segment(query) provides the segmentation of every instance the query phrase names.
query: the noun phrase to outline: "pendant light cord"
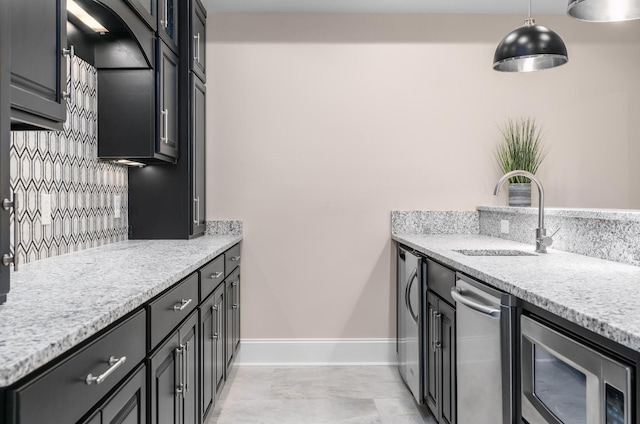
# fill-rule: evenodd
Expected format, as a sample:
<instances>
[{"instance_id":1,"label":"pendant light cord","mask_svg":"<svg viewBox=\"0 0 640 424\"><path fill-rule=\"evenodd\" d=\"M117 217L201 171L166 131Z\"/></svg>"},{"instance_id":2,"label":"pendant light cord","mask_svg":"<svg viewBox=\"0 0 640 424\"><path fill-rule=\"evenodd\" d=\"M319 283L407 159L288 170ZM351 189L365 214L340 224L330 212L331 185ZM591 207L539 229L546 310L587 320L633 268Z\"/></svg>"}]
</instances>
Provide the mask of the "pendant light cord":
<instances>
[{"instance_id":1,"label":"pendant light cord","mask_svg":"<svg viewBox=\"0 0 640 424\"><path fill-rule=\"evenodd\" d=\"M529 0L528 3L528 17L525 21L525 25L529 27L535 25L535 21L531 16L531 0Z\"/></svg>"}]
</instances>

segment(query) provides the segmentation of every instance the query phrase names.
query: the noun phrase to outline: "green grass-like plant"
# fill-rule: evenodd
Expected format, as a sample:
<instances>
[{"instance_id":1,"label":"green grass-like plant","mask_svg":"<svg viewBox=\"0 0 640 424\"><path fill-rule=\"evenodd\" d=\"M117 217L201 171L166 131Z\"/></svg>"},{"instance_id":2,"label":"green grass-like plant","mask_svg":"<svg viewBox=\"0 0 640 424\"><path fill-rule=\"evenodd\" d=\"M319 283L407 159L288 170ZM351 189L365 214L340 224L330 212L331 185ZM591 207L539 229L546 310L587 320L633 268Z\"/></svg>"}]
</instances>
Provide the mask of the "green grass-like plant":
<instances>
[{"instance_id":1,"label":"green grass-like plant","mask_svg":"<svg viewBox=\"0 0 640 424\"><path fill-rule=\"evenodd\" d=\"M523 170L535 174L538 168L549 152L543 141L540 129L534 118L521 118L516 120L512 119L508 120L504 127L500 129L503 136L502 141L498 144L495 155L499 165L504 174L516 170ZM529 183L531 180L525 177L518 176L510 179L509 183Z\"/></svg>"}]
</instances>

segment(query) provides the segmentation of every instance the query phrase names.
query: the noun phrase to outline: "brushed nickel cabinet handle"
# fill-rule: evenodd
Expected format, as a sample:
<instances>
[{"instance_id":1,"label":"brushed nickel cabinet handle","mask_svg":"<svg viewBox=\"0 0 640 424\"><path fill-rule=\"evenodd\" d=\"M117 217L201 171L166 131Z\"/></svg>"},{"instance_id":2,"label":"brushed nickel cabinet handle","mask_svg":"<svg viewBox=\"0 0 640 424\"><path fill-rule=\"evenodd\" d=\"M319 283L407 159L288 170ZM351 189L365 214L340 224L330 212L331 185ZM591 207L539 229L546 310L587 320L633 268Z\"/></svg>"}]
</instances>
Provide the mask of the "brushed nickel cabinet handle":
<instances>
[{"instance_id":1,"label":"brushed nickel cabinet handle","mask_svg":"<svg viewBox=\"0 0 640 424\"><path fill-rule=\"evenodd\" d=\"M85 381L87 385L100 384L105 381L107 377L108 377L118 368L123 364L124 364L126 360L126 356L120 357L122 358L117 359L113 356L110 356L108 363L110 366L110 368L102 374L98 376L93 376L91 373L87 375Z\"/></svg>"},{"instance_id":2,"label":"brushed nickel cabinet handle","mask_svg":"<svg viewBox=\"0 0 640 424\"><path fill-rule=\"evenodd\" d=\"M216 279L220 278L223 274L223 272L219 271L214 273L213 273L208 277L211 279Z\"/></svg>"},{"instance_id":3,"label":"brushed nickel cabinet handle","mask_svg":"<svg viewBox=\"0 0 640 424\"><path fill-rule=\"evenodd\" d=\"M198 35L194 35L194 39L195 43L194 44L195 52L194 60L199 63L200 63L200 33L196 34Z\"/></svg>"},{"instance_id":4,"label":"brushed nickel cabinet handle","mask_svg":"<svg viewBox=\"0 0 640 424\"><path fill-rule=\"evenodd\" d=\"M67 48L63 48L62 51L63 56L69 57L69 65L70 69L69 70L70 84L69 91L62 91L62 98L70 101L73 101L72 95L73 91L74 74L73 69L73 60L75 56L75 50L73 44Z\"/></svg>"},{"instance_id":5,"label":"brushed nickel cabinet handle","mask_svg":"<svg viewBox=\"0 0 640 424\"><path fill-rule=\"evenodd\" d=\"M176 311L180 311L184 310L187 306L188 304L192 302L192 299L187 299L189 300L183 299L181 299L180 303L173 306L173 310Z\"/></svg>"},{"instance_id":6,"label":"brushed nickel cabinet handle","mask_svg":"<svg viewBox=\"0 0 640 424\"><path fill-rule=\"evenodd\" d=\"M241 257L238 255L239 256L234 256L230 258L230 261L235 262L239 261Z\"/></svg>"}]
</instances>

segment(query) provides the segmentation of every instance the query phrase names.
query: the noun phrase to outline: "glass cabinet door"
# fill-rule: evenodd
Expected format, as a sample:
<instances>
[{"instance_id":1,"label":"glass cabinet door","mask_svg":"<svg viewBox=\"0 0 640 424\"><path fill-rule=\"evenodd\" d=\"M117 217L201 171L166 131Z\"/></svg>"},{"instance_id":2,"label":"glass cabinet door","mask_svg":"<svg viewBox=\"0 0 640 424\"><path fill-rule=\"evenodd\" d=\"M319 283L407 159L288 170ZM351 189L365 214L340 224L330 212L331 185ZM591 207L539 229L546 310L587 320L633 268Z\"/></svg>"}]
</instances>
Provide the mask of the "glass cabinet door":
<instances>
[{"instance_id":1,"label":"glass cabinet door","mask_svg":"<svg viewBox=\"0 0 640 424\"><path fill-rule=\"evenodd\" d=\"M178 40L178 16L179 12L178 5L178 0L159 0L159 9L158 32L161 37L174 52L177 52Z\"/></svg>"}]
</instances>

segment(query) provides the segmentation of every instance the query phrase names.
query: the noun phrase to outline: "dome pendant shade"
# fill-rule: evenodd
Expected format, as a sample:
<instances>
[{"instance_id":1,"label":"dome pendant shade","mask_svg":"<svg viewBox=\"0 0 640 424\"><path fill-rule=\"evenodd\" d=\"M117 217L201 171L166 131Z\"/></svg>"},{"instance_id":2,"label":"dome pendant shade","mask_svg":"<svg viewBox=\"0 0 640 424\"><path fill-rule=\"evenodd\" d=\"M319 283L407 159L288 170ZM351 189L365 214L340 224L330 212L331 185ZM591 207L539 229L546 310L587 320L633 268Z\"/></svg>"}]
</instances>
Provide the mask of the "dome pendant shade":
<instances>
[{"instance_id":1,"label":"dome pendant shade","mask_svg":"<svg viewBox=\"0 0 640 424\"><path fill-rule=\"evenodd\" d=\"M533 19L529 18L525 21L525 25L511 32L501 41L496 50L494 57L493 69L498 71L511 72L530 72L555 67L567 63L568 57L566 46L558 34L544 26L536 25Z\"/></svg>"},{"instance_id":2,"label":"dome pendant shade","mask_svg":"<svg viewBox=\"0 0 640 424\"><path fill-rule=\"evenodd\" d=\"M574 18L585 21L594 22L613 22L640 19L640 0L569 0L567 14Z\"/></svg>"}]
</instances>

